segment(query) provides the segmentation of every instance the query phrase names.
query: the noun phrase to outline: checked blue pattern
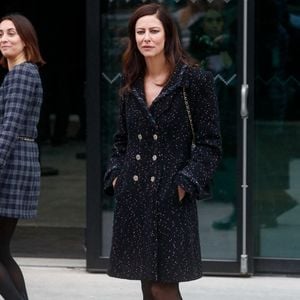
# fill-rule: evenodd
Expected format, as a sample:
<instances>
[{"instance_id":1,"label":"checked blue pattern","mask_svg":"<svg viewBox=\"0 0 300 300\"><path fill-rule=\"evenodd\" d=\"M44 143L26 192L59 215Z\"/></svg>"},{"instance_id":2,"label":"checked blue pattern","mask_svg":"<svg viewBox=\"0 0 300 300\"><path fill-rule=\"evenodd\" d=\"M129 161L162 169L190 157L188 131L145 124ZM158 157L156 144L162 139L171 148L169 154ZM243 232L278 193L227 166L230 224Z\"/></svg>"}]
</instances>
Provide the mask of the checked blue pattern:
<instances>
[{"instance_id":1,"label":"checked blue pattern","mask_svg":"<svg viewBox=\"0 0 300 300\"><path fill-rule=\"evenodd\" d=\"M30 218L35 217L37 212L38 198L40 191L40 169L38 147L34 141L25 141L18 137L29 137L33 139L37 138L37 125L39 118L43 95L42 86L37 66L31 63L26 62L17 65L7 73L0 88L0 216L19 218Z\"/></svg>"}]
</instances>

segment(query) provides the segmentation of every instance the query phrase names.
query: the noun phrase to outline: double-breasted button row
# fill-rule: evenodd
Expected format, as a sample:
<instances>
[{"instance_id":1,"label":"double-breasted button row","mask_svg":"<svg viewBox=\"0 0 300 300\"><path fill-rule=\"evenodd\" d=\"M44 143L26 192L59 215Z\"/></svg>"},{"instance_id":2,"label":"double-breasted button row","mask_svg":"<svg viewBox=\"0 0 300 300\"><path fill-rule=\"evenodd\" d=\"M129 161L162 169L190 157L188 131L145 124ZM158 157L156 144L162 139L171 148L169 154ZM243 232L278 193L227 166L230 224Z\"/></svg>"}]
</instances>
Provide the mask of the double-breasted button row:
<instances>
[{"instance_id":1,"label":"double-breasted button row","mask_svg":"<svg viewBox=\"0 0 300 300\"><path fill-rule=\"evenodd\" d=\"M154 154L152 157L152 160L155 161L156 161L158 157L156 157L158 156ZM156 140L158 139L158 135L157 134L153 134L153 139ZM153 182L155 180L154 178Z\"/></svg>"},{"instance_id":2,"label":"double-breasted button row","mask_svg":"<svg viewBox=\"0 0 300 300\"><path fill-rule=\"evenodd\" d=\"M142 140L143 138L142 134L140 132L137 136L138 140ZM152 138L153 136L153 140L158 140L158 135L157 134L153 134Z\"/></svg>"},{"instance_id":3,"label":"double-breasted button row","mask_svg":"<svg viewBox=\"0 0 300 300\"><path fill-rule=\"evenodd\" d=\"M139 179L138 175L134 175L133 177L133 181L137 182ZM151 176L150 179L151 182L155 182L156 179L155 176Z\"/></svg>"},{"instance_id":4,"label":"double-breasted button row","mask_svg":"<svg viewBox=\"0 0 300 300\"><path fill-rule=\"evenodd\" d=\"M137 136L137 137L140 142L143 138L142 134L140 132ZM133 181L137 182L139 179L138 175L134 175L133 177ZM136 154L135 157L135 159L139 161L140 159L141 161L141 156L140 154ZM152 136L154 141L158 140L158 136L157 134L153 134ZM152 155L152 160L155 161L158 159L158 156L155 154ZM150 180L152 183L155 182L156 179L155 176L151 176L150 179Z\"/></svg>"},{"instance_id":5,"label":"double-breasted button row","mask_svg":"<svg viewBox=\"0 0 300 300\"><path fill-rule=\"evenodd\" d=\"M135 160L139 160L137 161L141 160L141 155L140 154L136 154L135 158L137 159ZM158 155L153 155L152 158L153 161L156 161L158 157L156 156Z\"/></svg>"}]
</instances>

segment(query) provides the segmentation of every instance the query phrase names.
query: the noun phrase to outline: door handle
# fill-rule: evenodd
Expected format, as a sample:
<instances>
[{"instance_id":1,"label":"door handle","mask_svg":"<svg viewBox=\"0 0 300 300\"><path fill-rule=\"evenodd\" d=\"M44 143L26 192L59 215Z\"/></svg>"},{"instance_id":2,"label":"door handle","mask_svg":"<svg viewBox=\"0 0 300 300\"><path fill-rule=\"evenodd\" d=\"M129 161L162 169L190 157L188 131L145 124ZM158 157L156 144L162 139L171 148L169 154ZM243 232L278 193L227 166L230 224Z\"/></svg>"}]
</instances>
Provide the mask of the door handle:
<instances>
[{"instance_id":1,"label":"door handle","mask_svg":"<svg viewBox=\"0 0 300 300\"><path fill-rule=\"evenodd\" d=\"M248 116L248 107L247 103L248 95L248 88L249 90L248 84L242 84L241 91L241 109L240 113L242 118L247 118Z\"/></svg>"}]
</instances>

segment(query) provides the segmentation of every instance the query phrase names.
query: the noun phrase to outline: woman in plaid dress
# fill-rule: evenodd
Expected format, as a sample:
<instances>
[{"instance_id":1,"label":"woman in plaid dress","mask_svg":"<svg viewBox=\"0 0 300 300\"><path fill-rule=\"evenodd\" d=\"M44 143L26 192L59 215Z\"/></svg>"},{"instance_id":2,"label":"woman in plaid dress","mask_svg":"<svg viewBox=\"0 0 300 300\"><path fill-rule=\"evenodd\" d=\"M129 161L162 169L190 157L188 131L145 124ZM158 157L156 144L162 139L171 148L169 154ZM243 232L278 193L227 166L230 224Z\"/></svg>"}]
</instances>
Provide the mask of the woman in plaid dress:
<instances>
[{"instance_id":1,"label":"woman in plaid dress","mask_svg":"<svg viewBox=\"0 0 300 300\"><path fill-rule=\"evenodd\" d=\"M17 300L28 300L25 284L21 270L12 257L10 251L10 242L19 218L33 218L36 214L37 204L40 188L40 170L38 148L35 140L37 136L37 128L42 100L42 86L37 66L44 64L39 49L35 31L29 20L20 14L11 14L0 19L0 64L9 70L0 88L0 294L4 299Z\"/></svg>"}]
</instances>

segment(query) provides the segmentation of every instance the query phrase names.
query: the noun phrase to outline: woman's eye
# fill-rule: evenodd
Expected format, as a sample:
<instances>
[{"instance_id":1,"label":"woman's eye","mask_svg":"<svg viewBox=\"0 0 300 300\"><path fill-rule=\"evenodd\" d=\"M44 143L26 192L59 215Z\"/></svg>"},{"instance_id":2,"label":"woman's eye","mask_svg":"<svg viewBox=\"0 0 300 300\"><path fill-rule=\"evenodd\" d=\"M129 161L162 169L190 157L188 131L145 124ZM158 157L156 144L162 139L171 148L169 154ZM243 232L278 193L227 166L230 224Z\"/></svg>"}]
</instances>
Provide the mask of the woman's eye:
<instances>
[{"instance_id":1,"label":"woman's eye","mask_svg":"<svg viewBox=\"0 0 300 300\"><path fill-rule=\"evenodd\" d=\"M158 33L160 31L158 30L151 30L150 32L154 34Z\"/></svg>"},{"instance_id":2,"label":"woman's eye","mask_svg":"<svg viewBox=\"0 0 300 300\"><path fill-rule=\"evenodd\" d=\"M7 35L11 37L15 36L17 34L16 31L7 31Z\"/></svg>"},{"instance_id":3,"label":"woman's eye","mask_svg":"<svg viewBox=\"0 0 300 300\"><path fill-rule=\"evenodd\" d=\"M144 31L137 31L138 36L139 35L144 34Z\"/></svg>"}]
</instances>

